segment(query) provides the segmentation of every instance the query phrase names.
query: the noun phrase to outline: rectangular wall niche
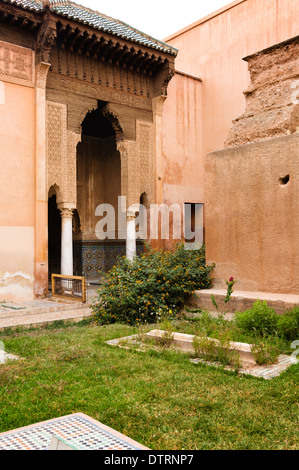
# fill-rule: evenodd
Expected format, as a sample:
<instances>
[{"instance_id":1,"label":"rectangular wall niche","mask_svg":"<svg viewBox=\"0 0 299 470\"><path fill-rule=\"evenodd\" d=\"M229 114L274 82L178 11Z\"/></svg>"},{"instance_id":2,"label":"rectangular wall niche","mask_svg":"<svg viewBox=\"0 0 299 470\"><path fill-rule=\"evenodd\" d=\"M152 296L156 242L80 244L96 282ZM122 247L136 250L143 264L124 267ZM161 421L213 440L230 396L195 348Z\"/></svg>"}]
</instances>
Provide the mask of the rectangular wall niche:
<instances>
[{"instance_id":1,"label":"rectangular wall niche","mask_svg":"<svg viewBox=\"0 0 299 470\"><path fill-rule=\"evenodd\" d=\"M188 249L199 249L204 242L204 204L200 203L184 203L184 231L185 247Z\"/></svg>"}]
</instances>

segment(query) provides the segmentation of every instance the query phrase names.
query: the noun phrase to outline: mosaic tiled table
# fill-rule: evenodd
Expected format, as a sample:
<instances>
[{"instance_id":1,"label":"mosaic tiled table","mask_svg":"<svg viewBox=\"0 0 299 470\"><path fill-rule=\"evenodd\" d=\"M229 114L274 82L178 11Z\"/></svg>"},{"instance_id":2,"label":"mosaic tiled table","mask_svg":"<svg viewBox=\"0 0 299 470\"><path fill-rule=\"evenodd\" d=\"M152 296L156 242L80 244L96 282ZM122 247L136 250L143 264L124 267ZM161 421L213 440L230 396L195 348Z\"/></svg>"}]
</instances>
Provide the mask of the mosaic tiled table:
<instances>
[{"instance_id":1,"label":"mosaic tiled table","mask_svg":"<svg viewBox=\"0 0 299 470\"><path fill-rule=\"evenodd\" d=\"M71 447L76 450L82 450L127 451L148 450L147 448L136 442L124 435L81 413L75 414L43 422L29 426L0 434L0 450L48 450L52 437L54 436L61 439Z\"/></svg>"}]
</instances>

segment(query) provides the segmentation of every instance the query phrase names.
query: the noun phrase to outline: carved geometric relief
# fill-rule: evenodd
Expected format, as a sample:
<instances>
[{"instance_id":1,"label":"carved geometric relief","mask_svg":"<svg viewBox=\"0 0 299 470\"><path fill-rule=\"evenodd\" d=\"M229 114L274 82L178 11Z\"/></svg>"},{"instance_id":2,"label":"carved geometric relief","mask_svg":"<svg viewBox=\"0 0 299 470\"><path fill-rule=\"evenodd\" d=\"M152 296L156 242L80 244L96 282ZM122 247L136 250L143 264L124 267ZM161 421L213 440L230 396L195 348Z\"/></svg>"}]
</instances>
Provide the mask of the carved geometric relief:
<instances>
[{"instance_id":1,"label":"carved geometric relief","mask_svg":"<svg viewBox=\"0 0 299 470\"><path fill-rule=\"evenodd\" d=\"M46 123L46 141L47 163L47 185L48 189L55 184L60 188L61 198L60 203L72 203L73 208L76 208L77 194L76 159L76 148L81 136L71 131L67 131L67 106L59 103L47 102Z\"/></svg>"},{"instance_id":2,"label":"carved geometric relief","mask_svg":"<svg viewBox=\"0 0 299 470\"><path fill-rule=\"evenodd\" d=\"M121 195L126 196L127 200L127 208L131 205L139 202L139 182L138 161L136 149L136 141L121 141L117 143L117 149L120 153L121 159Z\"/></svg>"},{"instance_id":3,"label":"carved geometric relief","mask_svg":"<svg viewBox=\"0 0 299 470\"><path fill-rule=\"evenodd\" d=\"M0 79L14 83L27 86L34 86L34 52L30 49L14 45L6 42L0 41Z\"/></svg>"},{"instance_id":4,"label":"carved geometric relief","mask_svg":"<svg viewBox=\"0 0 299 470\"><path fill-rule=\"evenodd\" d=\"M147 193L150 203L155 203L155 172L154 149L154 138L153 125L150 123L137 121L136 126L136 141L119 141L117 148L121 156L122 180L122 195L127 196L127 206L134 204L139 204L142 193Z\"/></svg>"},{"instance_id":5,"label":"carved geometric relief","mask_svg":"<svg viewBox=\"0 0 299 470\"><path fill-rule=\"evenodd\" d=\"M46 144L47 166L47 185L48 189L56 184L60 189L62 199L65 199L66 181L64 169L64 157L67 151L66 128L67 109L65 105L55 103L47 102L46 119Z\"/></svg>"},{"instance_id":6,"label":"carved geometric relief","mask_svg":"<svg viewBox=\"0 0 299 470\"><path fill-rule=\"evenodd\" d=\"M154 140L153 125L150 123L137 121L137 125L136 132L138 148L139 171L140 177L140 195L145 192L148 195L150 203L155 203L155 174L154 151Z\"/></svg>"},{"instance_id":7,"label":"carved geometric relief","mask_svg":"<svg viewBox=\"0 0 299 470\"><path fill-rule=\"evenodd\" d=\"M71 131L67 131L67 149L65 165L64 170L66 174L66 196L67 202L71 202L75 204L74 207L76 207L77 197L77 157L76 159L77 151L77 146L82 136Z\"/></svg>"},{"instance_id":8,"label":"carved geometric relief","mask_svg":"<svg viewBox=\"0 0 299 470\"><path fill-rule=\"evenodd\" d=\"M151 111L152 109L150 100L142 96L142 97L108 88L103 85L97 85L81 82L83 81L78 82L70 79L61 78L52 72L49 76L49 88L53 88L65 91L82 96L99 99L113 103L119 103L128 106L144 109Z\"/></svg>"}]
</instances>

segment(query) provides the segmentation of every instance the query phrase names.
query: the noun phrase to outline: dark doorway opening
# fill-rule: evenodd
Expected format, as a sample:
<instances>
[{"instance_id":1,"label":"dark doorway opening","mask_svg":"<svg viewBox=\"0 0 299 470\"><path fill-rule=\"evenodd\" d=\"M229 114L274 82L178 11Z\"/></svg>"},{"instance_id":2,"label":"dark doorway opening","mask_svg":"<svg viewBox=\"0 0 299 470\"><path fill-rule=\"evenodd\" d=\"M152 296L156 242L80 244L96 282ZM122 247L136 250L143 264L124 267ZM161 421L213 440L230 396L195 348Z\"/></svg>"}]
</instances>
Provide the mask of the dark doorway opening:
<instances>
[{"instance_id":1,"label":"dark doorway opening","mask_svg":"<svg viewBox=\"0 0 299 470\"><path fill-rule=\"evenodd\" d=\"M61 217L60 212L57 207L56 196L55 194L48 199L48 264L49 282L51 279L51 274L60 274L61 264Z\"/></svg>"}]
</instances>

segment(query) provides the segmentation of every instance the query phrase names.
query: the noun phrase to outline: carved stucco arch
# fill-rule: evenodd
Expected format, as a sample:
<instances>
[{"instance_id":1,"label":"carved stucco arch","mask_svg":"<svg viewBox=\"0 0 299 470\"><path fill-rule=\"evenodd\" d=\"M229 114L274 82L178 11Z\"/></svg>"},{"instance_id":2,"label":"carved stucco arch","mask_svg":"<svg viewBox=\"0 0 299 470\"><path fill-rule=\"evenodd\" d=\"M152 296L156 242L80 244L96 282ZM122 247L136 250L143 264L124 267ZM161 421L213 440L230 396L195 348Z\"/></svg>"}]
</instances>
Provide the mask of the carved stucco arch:
<instances>
[{"instance_id":1,"label":"carved stucco arch","mask_svg":"<svg viewBox=\"0 0 299 470\"><path fill-rule=\"evenodd\" d=\"M101 112L102 114L111 124L116 136L116 142L118 142L124 139L124 131L122 125L121 125L119 117L115 115L115 113L111 111L111 110L109 106L109 102L102 107L101 108Z\"/></svg>"},{"instance_id":2,"label":"carved stucco arch","mask_svg":"<svg viewBox=\"0 0 299 470\"><path fill-rule=\"evenodd\" d=\"M83 99L80 104L68 105L48 101L47 112L47 161L48 173L47 177L48 188L55 183L61 188L61 202L64 207L75 209L77 204L77 188L76 167L77 145L82 138L82 124L87 114L99 108L104 118L110 122L115 132L116 148L120 155L121 169L121 196L125 196L127 200L127 208L133 204L139 204L141 193L146 192L151 203L155 203L156 196L155 181L155 175L154 126L152 122L132 118L129 124L124 127L123 122L126 122L126 117L120 116L110 103L93 100L83 104ZM73 125L80 125L80 133L71 130L67 127L71 117ZM130 133L133 119L134 121L134 134Z\"/></svg>"},{"instance_id":3,"label":"carved stucco arch","mask_svg":"<svg viewBox=\"0 0 299 470\"><path fill-rule=\"evenodd\" d=\"M75 130L77 134L78 133L82 134L82 124L88 114L100 109L102 116L108 120L112 126L115 133L117 142L124 139L126 134L125 129L125 125L121 122L121 118L112 111L108 102L97 100L93 100L93 103L83 103L80 105L76 104L76 112L73 110L71 110L73 115L72 118L72 124L71 128Z\"/></svg>"},{"instance_id":4,"label":"carved stucco arch","mask_svg":"<svg viewBox=\"0 0 299 470\"><path fill-rule=\"evenodd\" d=\"M55 195L56 197L56 202L57 204L61 203L63 199L62 200L62 195L60 187L55 183L49 188L48 193L48 198L50 198Z\"/></svg>"}]
</instances>

